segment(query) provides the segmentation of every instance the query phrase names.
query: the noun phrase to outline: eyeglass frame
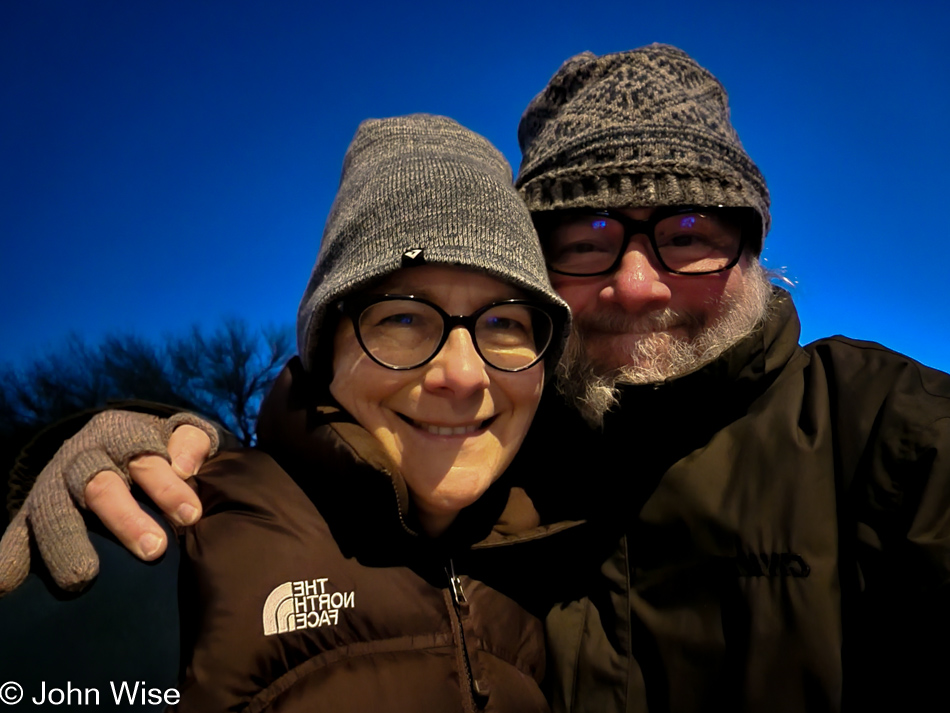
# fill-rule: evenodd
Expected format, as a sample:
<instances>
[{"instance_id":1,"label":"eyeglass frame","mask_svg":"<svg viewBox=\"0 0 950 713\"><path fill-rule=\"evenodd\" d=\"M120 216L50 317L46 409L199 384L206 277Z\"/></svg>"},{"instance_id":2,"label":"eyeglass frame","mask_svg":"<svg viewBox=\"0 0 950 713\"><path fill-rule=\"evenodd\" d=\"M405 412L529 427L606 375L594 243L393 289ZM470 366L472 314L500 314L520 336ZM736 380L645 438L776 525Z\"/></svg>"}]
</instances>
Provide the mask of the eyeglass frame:
<instances>
[{"instance_id":1,"label":"eyeglass frame","mask_svg":"<svg viewBox=\"0 0 950 713\"><path fill-rule=\"evenodd\" d=\"M555 215L567 214L571 216L596 216L608 218L621 224L624 230L624 234L618 254L613 262L607 269L592 273L578 273L566 272L553 268L544 255L548 271L561 275L576 277L590 277L607 275L617 272L633 236L641 234L648 238L653 254L661 268L668 273L687 276L700 276L714 274L729 270L736 266L741 258L747 242L746 237L748 226L754 217L754 209L742 207L712 206L673 206L668 208L659 208L646 220L636 220L616 210L606 209L579 209L542 213L535 215L535 225L541 238L542 252L548 236L555 229L560 221L547 224ZM725 266L712 270L693 272L672 269L663 261L655 236L655 227L661 221L672 216L714 212L728 217L735 215L737 219L729 218L739 229L739 240L735 257Z\"/></svg>"},{"instance_id":2,"label":"eyeglass frame","mask_svg":"<svg viewBox=\"0 0 950 713\"><path fill-rule=\"evenodd\" d=\"M485 305L469 315L451 315L432 301L415 295L395 294L386 293L361 295L348 297L339 300L336 305L338 311L351 320L356 338L364 353L375 363L385 368L397 371L405 371L422 367L429 363L442 351L452 331L461 326L468 331L475 351L487 366L505 373L517 373L531 368L541 362L552 343L557 321L543 302L525 299L512 299L495 301ZM368 308L381 302L403 300L418 302L433 308L443 320L443 332L438 344L429 357L419 363L409 366L394 366L381 361L369 351L363 340L358 320ZM491 309L505 305L524 305L536 308L548 318L550 325L550 331L547 342L532 362L525 366L514 369L508 369L494 365L486 359L480 348L474 331L479 317Z\"/></svg>"}]
</instances>

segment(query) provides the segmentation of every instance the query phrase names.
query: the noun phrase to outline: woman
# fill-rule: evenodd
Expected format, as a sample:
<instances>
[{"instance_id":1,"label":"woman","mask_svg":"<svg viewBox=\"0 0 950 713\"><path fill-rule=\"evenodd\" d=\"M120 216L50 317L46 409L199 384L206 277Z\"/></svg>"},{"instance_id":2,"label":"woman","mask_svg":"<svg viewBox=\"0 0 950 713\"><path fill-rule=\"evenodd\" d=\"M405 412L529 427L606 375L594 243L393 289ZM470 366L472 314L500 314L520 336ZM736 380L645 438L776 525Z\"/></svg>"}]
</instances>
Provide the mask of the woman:
<instances>
[{"instance_id":1,"label":"woman","mask_svg":"<svg viewBox=\"0 0 950 713\"><path fill-rule=\"evenodd\" d=\"M182 689L181 710L394 710L546 710L540 687L544 648L540 621L508 596L524 590L523 572L492 570L493 551L539 533L530 503L499 479L523 440L541 395L545 366L555 364L565 339L568 311L547 282L544 262L527 212L511 186L508 166L492 145L446 118L419 115L363 123L346 155L340 187L298 316L299 360L287 367L261 413L259 451L223 454L198 475L205 517L185 535L189 581L194 587L194 649Z\"/></svg>"},{"instance_id":2,"label":"woman","mask_svg":"<svg viewBox=\"0 0 950 713\"><path fill-rule=\"evenodd\" d=\"M339 711L546 710L539 685L543 670L542 622L509 597L524 589L524 572L492 570L493 553L539 531L529 502L499 480L526 433L541 394L545 368L557 362L565 335L568 311L550 287L529 216L511 186L507 163L484 139L441 117L411 116L362 124L345 158L341 184L298 316L299 361L291 362L261 412L259 451L224 454L204 469L197 480L206 516L185 535L187 564L196 602L195 647L182 689L181 710L328 710Z\"/></svg>"},{"instance_id":3,"label":"woman","mask_svg":"<svg viewBox=\"0 0 950 713\"><path fill-rule=\"evenodd\" d=\"M541 527L529 499L502 477L527 432L548 374L561 353L569 322L567 308L551 289L530 217L512 186L509 166L488 142L446 118L420 115L363 123L346 155L340 187L298 315L298 357L287 366L261 410L258 449L221 454L196 479L206 516L186 532L180 589L183 643L190 656L181 686L180 710L493 711L547 711L540 685L544 667L544 644L539 614L549 605L532 550L540 536L557 537L564 525Z\"/></svg>"}]
</instances>

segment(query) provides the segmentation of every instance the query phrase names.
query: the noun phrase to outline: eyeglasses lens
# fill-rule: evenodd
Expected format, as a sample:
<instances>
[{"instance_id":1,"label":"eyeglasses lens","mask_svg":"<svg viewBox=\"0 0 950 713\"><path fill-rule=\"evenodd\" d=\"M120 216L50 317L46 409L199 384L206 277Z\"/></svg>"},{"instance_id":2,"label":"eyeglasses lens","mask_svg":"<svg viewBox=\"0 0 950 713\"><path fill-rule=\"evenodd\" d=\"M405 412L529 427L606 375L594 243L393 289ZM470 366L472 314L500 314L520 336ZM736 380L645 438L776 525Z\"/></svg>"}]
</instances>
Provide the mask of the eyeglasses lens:
<instances>
[{"instance_id":1,"label":"eyeglasses lens","mask_svg":"<svg viewBox=\"0 0 950 713\"><path fill-rule=\"evenodd\" d=\"M387 300L370 305L360 314L359 329L364 347L376 360L393 367L409 367L423 362L430 357L440 342L444 326L441 315L431 307L423 303L410 300Z\"/></svg>"},{"instance_id":2,"label":"eyeglasses lens","mask_svg":"<svg viewBox=\"0 0 950 713\"><path fill-rule=\"evenodd\" d=\"M606 216L588 215L578 217L562 223L555 228L544 244L546 258L551 269L569 274L584 275L601 273L610 269L622 249L624 237L624 228L621 223Z\"/></svg>"},{"instance_id":3,"label":"eyeglasses lens","mask_svg":"<svg viewBox=\"0 0 950 713\"><path fill-rule=\"evenodd\" d=\"M741 232L738 227L712 214L690 213L670 216L658 222L654 229L655 241L660 260L671 270L687 273L708 273L723 269L736 258L740 245Z\"/></svg>"},{"instance_id":4,"label":"eyeglasses lens","mask_svg":"<svg viewBox=\"0 0 950 713\"><path fill-rule=\"evenodd\" d=\"M512 371L521 369L535 362L547 347L551 338L552 326L550 316L541 309L528 305L503 305L493 307L479 316L475 329L475 341L484 360L492 366L504 370Z\"/></svg>"}]
</instances>

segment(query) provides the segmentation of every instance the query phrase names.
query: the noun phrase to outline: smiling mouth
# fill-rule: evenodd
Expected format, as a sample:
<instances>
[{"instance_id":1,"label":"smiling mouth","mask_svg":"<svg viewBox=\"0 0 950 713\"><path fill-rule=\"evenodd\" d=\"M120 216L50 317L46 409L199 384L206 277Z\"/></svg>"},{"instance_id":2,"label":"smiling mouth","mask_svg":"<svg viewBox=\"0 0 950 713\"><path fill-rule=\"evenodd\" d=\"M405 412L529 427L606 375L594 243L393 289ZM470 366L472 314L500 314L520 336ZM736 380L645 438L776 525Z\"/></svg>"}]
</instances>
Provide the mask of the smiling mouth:
<instances>
[{"instance_id":1,"label":"smiling mouth","mask_svg":"<svg viewBox=\"0 0 950 713\"><path fill-rule=\"evenodd\" d=\"M456 426L433 424L415 420L402 414L397 414L400 418L410 425L433 435L446 436L460 436L473 434L486 428L494 421L495 415L489 418L475 423Z\"/></svg>"}]
</instances>

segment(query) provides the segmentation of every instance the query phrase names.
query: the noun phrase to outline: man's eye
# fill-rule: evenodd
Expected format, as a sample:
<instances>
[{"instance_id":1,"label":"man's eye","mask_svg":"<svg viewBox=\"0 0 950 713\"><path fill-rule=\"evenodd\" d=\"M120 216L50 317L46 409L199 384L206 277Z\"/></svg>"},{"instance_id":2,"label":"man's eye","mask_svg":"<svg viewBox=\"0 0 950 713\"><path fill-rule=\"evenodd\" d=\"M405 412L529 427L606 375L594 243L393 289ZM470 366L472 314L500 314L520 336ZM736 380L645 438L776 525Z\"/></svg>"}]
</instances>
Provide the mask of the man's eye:
<instances>
[{"instance_id":1,"label":"man's eye","mask_svg":"<svg viewBox=\"0 0 950 713\"><path fill-rule=\"evenodd\" d=\"M601 249L598 245L592 242L576 242L564 246L561 253L573 253L578 254L595 252Z\"/></svg>"},{"instance_id":2,"label":"man's eye","mask_svg":"<svg viewBox=\"0 0 950 713\"><path fill-rule=\"evenodd\" d=\"M656 243L659 248L689 248L708 247L714 239L710 236L697 231L698 232L683 232L656 236Z\"/></svg>"},{"instance_id":3,"label":"man's eye","mask_svg":"<svg viewBox=\"0 0 950 713\"><path fill-rule=\"evenodd\" d=\"M667 245L674 247L688 247L692 245L696 242L696 236L687 234L674 235L667 241Z\"/></svg>"},{"instance_id":4,"label":"man's eye","mask_svg":"<svg viewBox=\"0 0 950 713\"><path fill-rule=\"evenodd\" d=\"M606 243L602 241L590 241L576 240L578 241L567 242L558 246L557 254L560 256L569 256L594 253L599 253L608 252L608 247Z\"/></svg>"}]
</instances>

